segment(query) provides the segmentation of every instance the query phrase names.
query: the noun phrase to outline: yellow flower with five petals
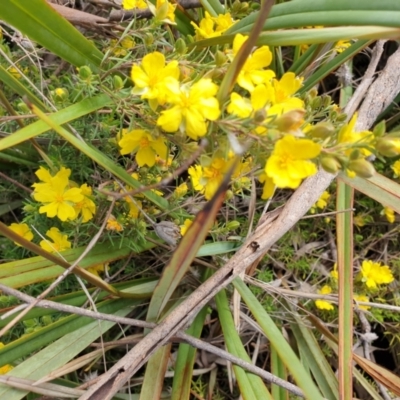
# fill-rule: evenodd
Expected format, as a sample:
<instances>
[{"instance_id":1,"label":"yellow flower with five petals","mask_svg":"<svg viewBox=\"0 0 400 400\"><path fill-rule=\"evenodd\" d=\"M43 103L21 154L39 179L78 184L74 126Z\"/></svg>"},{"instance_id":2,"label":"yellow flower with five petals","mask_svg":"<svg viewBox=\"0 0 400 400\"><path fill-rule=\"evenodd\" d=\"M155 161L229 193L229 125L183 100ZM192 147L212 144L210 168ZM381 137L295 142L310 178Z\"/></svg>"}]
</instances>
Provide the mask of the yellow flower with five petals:
<instances>
[{"instance_id":1,"label":"yellow flower with five petals","mask_svg":"<svg viewBox=\"0 0 400 400\"><path fill-rule=\"evenodd\" d=\"M69 177L72 170L63 167L55 176L51 176L48 170L41 168L35 174L45 183L36 183L32 185L35 189L32 195L35 200L46 204L39 208L39 213L46 213L48 218L58 217L61 221L72 220L76 218L77 216L74 206L85 199L80 188L70 187Z\"/></svg>"},{"instance_id":2,"label":"yellow flower with five petals","mask_svg":"<svg viewBox=\"0 0 400 400\"><path fill-rule=\"evenodd\" d=\"M365 283L368 288L373 289L377 288L378 285L383 284L387 284L391 283L394 279L392 272L390 270L389 266L374 262L370 260L363 260L359 276L361 277L361 281Z\"/></svg>"},{"instance_id":3,"label":"yellow flower with five petals","mask_svg":"<svg viewBox=\"0 0 400 400\"><path fill-rule=\"evenodd\" d=\"M168 157L168 149L164 139L161 137L154 139L150 133L142 129L136 129L129 132L122 131L122 137L118 143L121 148L120 152L123 155L136 152L135 159L140 167L146 165L150 167L155 166L157 155L166 161Z\"/></svg>"},{"instance_id":4,"label":"yellow flower with five petals","mask_svg":"<svg viewBox=\"0 0 400 400\"><path fill-rule=\"evenodd\" d=\"M55 252L60 252L67 249L71 248L71 242L68 241L67 236L68 235L63 235L59 230L59 229L54 227L52 228L46 232L46 236L47 236L54 241L52 242L48 240L42 240L40 243L40 247L41 247L45 250L52 253Z\"/></svg>"},{"instance_id":5,"label":"yellow flower with five petals","mask_svg":"<svg viewBox=\"0 0 400 400\"><path fill-rule=\"evenodd\" d=\"M178 63L176 60L166 64L165 56L161 53L156 51L143 57L141 66L135 65L132 67L131 74L132 81L134 82L135 86L132 92L134 94L140 94L142 99L148 99L150 107L154 110L156 109L158 105L163 105L167 99L167 93L165 89L165 82L167 78L178 79L180 74Z\"/></svg>"},{"instance_id":6,"label":"yellow flower with five petals","mask_svg":"<svg viewBox=\"0 0 400 400\"><path fill-rule=\"evenodd\" d=\"M264 68L268 67L272 60L272 54L268 46L262 46L250 54L239 74L237 80L238 85L251 92L257 85L270 81L276 74L270 69L266 70ZM234 37L232 55L236 56L242 46L249 37L239 34Z\"/></svg>"},{"instance_id":7,"label":"yellow flower with five petals","mask_svg":"<svg viewBox=\"0 0 400 400\"><path fill-rule=\"evenodd\" d=\"M334 307L330 301L324 300L320 299L322 300L316 300L315 303L316 307L322 310L325 310L330 311L334 310ZM318 289L318 293L324 295L331 294L332 290L332 288L328 285L324 285L319 291Z\"/></svg>"},{"instance_id":8,"label":"yellow flower with five petals","mask_svg":"<svg viewBox=\"0 0 400 400\"><path fill-rule=\"evenodd\" d=\"M321 150L321 146L313 141L306 139L298 139L291 135L287 135L276 142L274 149L265 166L265 172L272 180L274 184L279 188L289 188L294 189L298 187L303 179L316 173L317 169L316 165L311 160L319 155Z\"/></svg>"},{"instance_id":9,"label":"yellow flower with five petals","mask_svg":"<svg viewBox=\"0 0 400 400\"><path fill-rule=\"evenodd\" d=\"M25 239L31 242L34 236L28 225L25 223L13 223L8 227L15 233L16 233ZM22 246L16 242L13 242L18 246Z\"/></svg>"},{"instance_id":10,"label":"yellow flower with five petals","mask_svg":"<svg viewBox=\"0 0 400 400\"><path fill-rule=\"evenodd\" d=\"M181 86L178 81L170 79L166 84L167 89L169 93L169 98L168 102L173 106L162 112L157 121L157 125L167 132L175 132L179 129L194 140L205 135L207 131L207 120L214 121L219 117L220 113L219 103L215 96L219 87L209 79L201 79L190 87L185 85Z\"/></svg>"}]
</instances>

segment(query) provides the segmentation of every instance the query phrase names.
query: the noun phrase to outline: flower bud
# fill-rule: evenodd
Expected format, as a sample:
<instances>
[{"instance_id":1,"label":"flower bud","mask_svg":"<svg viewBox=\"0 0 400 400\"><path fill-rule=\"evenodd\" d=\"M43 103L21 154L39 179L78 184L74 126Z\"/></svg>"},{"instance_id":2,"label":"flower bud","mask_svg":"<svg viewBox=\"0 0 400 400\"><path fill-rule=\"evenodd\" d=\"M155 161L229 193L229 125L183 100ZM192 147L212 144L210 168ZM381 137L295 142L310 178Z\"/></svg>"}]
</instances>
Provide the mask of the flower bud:
<instances>
[{"instance_id":1,"label":"flower bud","mask_svg":"<svg viewBox=\"0 0 400 400\"><path fill-rule=\"evenodd\" d=\"M281 116L275 119L274 123L278 129L282 132L289 132L297 129L301 126L304 121L305 110L300 109L296 109L287 112Z\"/></svg>"},{"instance_id":2,"label":"flower bud","mask_svg":"<svg viewBox=\"0 0 400 400\"><path fill-rule=\"evenodd\" d=\"M161 6L156 9L155 15L155 19L158 21L162 21L166 19L168 14L169 9L169 5L168 1L165 1Z\"/></svg>"},{"instance_id":3,"label":"flower bud","mask_svg":"<svg viewBox=\"0 0 400 400\"><path fill-rule=\"evenodd\" d=\"M330 155L321 156L320 163L322 167L326 172L334 174L338 172L341 168L341 165L335 157Z\"/></svg>"},{"instance_id":4,"label":"flower bud","mask_svg":"<svg viewBox=\"0 0 400 400\"><path fill-rule=\"evenodd\" d=\"M362 157L359 149L353 149L349 157L350 160L357 160Z\"/></svg>"},{"instance_id":5,"label":"flower bud","mask_svg":"<svg viewBox=\"0 0 400 400\"><path fill-rule=\"evenodd\" d=\"M228 231L232 231L240 227L240 225L241 225L239 221L233 220L231 221L230 221L226 224L226 228Z\"/></svg>"},{"instance_id":6,"label":"flower bud","mask_svg":"<svg viewBox=\"0 0 400 400\"><path fill-rule=\"evenodd\" d=\"M373 165L364 159L360 158L361 159L351 161L348 165L348 169L356 173L356 175L361 177L364 178L369 178L373 176L375 172Z\"/></svg>"},{"instance_id":7,"label":"flower bud","mask_svg":"<svg viewBox=\"0 0 400 400\"><path fill-rule=\"evenodd\" d=\"M309 136L317 138L324 139L334 134L335 130L335 127L329 122L321 122L311 128L311 130L306 134Z\"/></svg>"},{"instance_id":8,"label":"flower bud","mask_svg":"<svg viewBox=\"0 0 400 400\"><path fill-rule=\"evenodd\" d=\"M78 68L79 77L83 80L87 80L86 81L90 79L92 75L92 71L91 71L90 67L86 66L81 66L83 67Z\"/></svg>"},{"instance_id":9,"label":"flower bud","mask_svg":"<svg viewBox=\"0 0 400 400\"><path fill-rule=\"evenodd\" d=\"M338 114L336 115L336 119L338 122L342 122L346 120L347 118L347 114L343 113Z\"/></svg>"},{"instance_id":10,"label":"flower bud","mask_svg":"<svg viewBox=\"0 0 400 400\"><path fill-rule=\"evenodd\" d=\"M114 75L113 78L113 86L114 90L118 91L122 89L124 87L124 83L121 77L117 75Z\"/></svg>"},{"instance_id":11,"label":"flower bud","mask_svg":"<svg viewBox=\"0 0 400 400\"><path fill-rule=\"evenodd\" d=\"M241 6L241 2L239 0L235 0L232 5L232 12L235 13L240 12Z\"/></svg>"},{"instance_id":12,"label":"flower bud","mask_svg":"<svg viewBox=\"0 0 400 400\"><path fill-rule=\"evenodd\" d=\"M56 88L54 91L54 93L56 100L62 102L68 99L69 94L67 89L61 88Z\"/></svg>"},{"instance_id":13,"label":"flower bud","mask_svg":"<svg viewBox=\"0 0 400 400\"><path fill-rule=\"evenodd\" d=\"M31 112L31 111L27 105L23 102L22 101L17 104L17 107L19 111L24 113L26 114L30 114Z\"/></svg>"},{"instance_id":14,"label":"flower bud","mask_svg":"<svg viewBox=\"0 0 400 400\"><path fill-rule=\"evenodd\" d=\"M385 134L386 130L386 125L384 120L382 121L376 125L373 131L374 138L375 137L381 137Z\"/></svg>"},{"instance_id":15,"label":"flower bud","mask_svg":"<svg viewBox=\"0 0 400 400\"><path fill-rule=\"evenodd\" d=\"M228 58L227 57L224 53L219 50L218 50L215 55L215 60L216 66L222 66L227 63Z\"/></svg>"},{"instance_id":16,"label":"flower bud","mask_svg":"<svg viewBox=\"0 0 400 400\"><path fill-rule=\"evenodd\" d=\"M187 47L185 42L182 38L178 38L175 43L175 49L178 54L182 55L186 54L187 51Z\"/></svg>"},{"instance_id":17,"label":"flower bud","mask_svg":"<svg viewBox=\"0 0 400 400\"><path fill-rule=\"evenodd\" d=\"M396 138L391 138L385 137L383 138L379 138L376 143L375 147L378 152L382 155L386 157L394 157L399 155L400 153L400 139Z\"/></svg>"},{"instance_id":18,"label":"flower bud","mask_svg":"<svg viewBox=\"0 0 400 400\"><path fill-rule=\"evenodd\" d=\"M332 101L331 96L325 95L323 96L322 97L322 107L325 108L326 108L331 105Z\"/></svg>"},{"instance_id":19,"label":"flower bud","mask_svg":"<svg viewBox=\"0 0 400 400\"><path fill-rule=\"evenodd\" d=\"M263 123L265 121L266 117L266 110L263 108L262 108L258 110L254 113L254 121L257 123Z\"/></svg>"},{"instance_id":20,"label":"flower bud","mask_svg":"<svg viewBox=\"0 0 400 400\"><path fill-rule=\"evenodd\" d=\"M321 97L318 96L314 98L313 99L311 103L311 107L312 109L316 109L316 110L321 108L321 106L322 102Z\"/></svg>"},{"instance_id":21,"label":"flower bud","mask_svg":"<svg viewBox=\"0 0 400 400\"><path fill-rule=\"evenodd\" d=\"M147 32L144 36L144 44L147 46L151 46L154 42L154 36L149 32Z\"/></svg>"}]
</instances>

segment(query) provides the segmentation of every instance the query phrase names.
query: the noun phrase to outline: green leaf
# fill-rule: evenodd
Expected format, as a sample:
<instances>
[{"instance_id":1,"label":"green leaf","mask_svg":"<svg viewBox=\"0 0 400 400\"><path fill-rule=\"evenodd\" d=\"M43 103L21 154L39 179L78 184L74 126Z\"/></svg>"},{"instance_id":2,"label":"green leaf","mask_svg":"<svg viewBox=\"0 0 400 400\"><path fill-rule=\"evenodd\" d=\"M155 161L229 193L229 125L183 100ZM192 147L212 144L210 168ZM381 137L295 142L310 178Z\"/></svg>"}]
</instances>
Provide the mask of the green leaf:
<instances>
[{"instance_id":1,"label":"green leaf","mask_svg":"<svg viewBox=\"0 0 400 400\"><path fill-rule=\"evenodd\" d=\"M215 297L221 327L224 335L226 346L229 352L234 355L248 362L252 362L244 347L240 337L236 329L230 309L225 290L221 290ZM244 400L264 400L268 399L272 400L272 397L261 378L244 370L240 366L233 365L236 379L237 379L241 394Z\"/></svg>"},{"instance_id":2,"label":"green leaf","mask_svg":"<svg viewBox=\"0 0 400 400\"><path fill-rule=\"evenodd\" d=\"M366 179L358 177L350 178L344 173L341 173L338 177L348 185L382 204L383 205L391 208L398 213L400 213L400 185L394 181L376 172L371 178Z\"/></svg>"},{"instance_id":3,"label":"green leaf","mask_svg":"<svg viewBox=\"0 0 400 400\"><path fill-rule=\"evenodd\" d=\"M43 0L32 0L28 1L10 0L2 0L0 11L0 19L11 25L26 35L32 40L38 43L63 59L76 66L88 65L94 72L98 71L103 57L102 53L74 27L48 4Z\"/></svg>"},{"instance_id":4,"label":"green leaf","mask_svg":"<svg viewBox=\"0 0 400 400\"><path fill-rule=\"evenodd\" d=\"M246 304L263 330L266 336L274 347L288 370L292 375L296 383L303 391L307 399L319 400L323 400L322 396L311 377L299 360L287 341L282 334L280 330L269 315L250 290L241 279L237 278L232 282Z\"/></svg>"},{"instance_id":5,"label":"green leaf","mask_svg":"<svg viewBox=\"0 0 400 400\"><path fill-rule=\"evenodd\" d=\"M95 111L112 103L110 97L104 94L100 95L82 100L82 101L51 114L48 117L53 123L61 125L74 120ZM0 140L0 152L39 135L52 129L49 125L42 121L37 121L19 130Z\"/></svg>"},{"instance_id":6,"label":"green leaf","mask_svg":"<svg viewBox=\"0 0 400 400\"><path fill-rule=\"evenodd\" d=\"M0 65L0 80L16 93L20 95L21 97L25 96L33 103L40 108L44 110L46 107L40 99L34 95L31 91L27 89L26 85L9 73L4 67ZM0 12L1 15L1 9Z\"/></svg>"}]
</instances>

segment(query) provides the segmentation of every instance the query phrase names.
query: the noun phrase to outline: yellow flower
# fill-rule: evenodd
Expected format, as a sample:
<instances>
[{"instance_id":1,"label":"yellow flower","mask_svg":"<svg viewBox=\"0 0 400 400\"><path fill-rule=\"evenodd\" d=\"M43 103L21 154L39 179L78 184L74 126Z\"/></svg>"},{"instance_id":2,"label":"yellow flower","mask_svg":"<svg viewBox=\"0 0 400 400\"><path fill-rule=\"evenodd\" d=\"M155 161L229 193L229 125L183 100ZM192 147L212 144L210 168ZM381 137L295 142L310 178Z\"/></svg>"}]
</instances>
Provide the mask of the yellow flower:
<instances>
[{"instance_id":1,"label":"yellow flower","mask_svg":"<svg viewBox=\"0 0 400 400\"><path fill-rule=\"evenodd\" d=\"M294 189L298 187L303 179L309 176L314 175L317 171L317 167L310 159L317 157L321 150L320 145L308 139L298 139L291 135L287 135L276 142L275 147L270 157L267 161L265 168L266 174L272 179L274 184L279 188L290 188Z\"/></svg>"},{"instance_id":2,"label":"yellow flower","mask_svg":"<svg viewBox=\"0 0 400 400\"><path fill-rule=\"evenodd\" d=\"M334 307L331 302L324 300L316 300L315 303L316 307L323 310L327 310L329 311L334 310ZM325 285L317 292L320 294L326 295L331 293L332 292L332 288L330 286L326 285Z\"/></svg>"},{"instance_id":3,"label":"yellow flower","mask_svg":"<svg viewBox=\"0 0 400 400\"><path fill-rule=\"evenodd\" d=\"M147 8L147 3L143 0L122 0L122 7L127 10L130 10L136 8L143 9Z\"/></svg>"},{"instance_id":4,"label":"yellow flower","mask_svg":"<svg viewBox=\"0 0 400 400\"><path fill-rule=\"evenodd\" d=\"M187 194L188 188L186 181L175 188L174 193L174 198L178 199L183 197Z\"/></svg>"},{"instance_id":5,"label":"yellow flower","mask_svg":"<svg viewBox=\"0 0 400 400\"><path fill-rule=\"evenodd\" d=\"M34 236L28 225L24 223L12 223L9 227L12 231L16 233L25 239L31 242ZM22 246L16 242L13 242L18 246Z\"/></svg>"},{"instance_id":6,"label":"yellow flower","mask_svg":"<svg viewBox=\"0 0 400 400\"><path fill-rule=\"evenodd\" d=\"M42 240L40 243L40 247L49 252L60 252L67 249L71 248L71 242L68 241L67 236L68 235L63 235L59 230L59 229L54 227L52 228L46 232L46 236L47 236L54 241L52 243L48 240Z\"/></svg>"},{"instance_id":7,"label":"yellow flower","mask_svg":"<svg viewBox=\"0 0 400 400\"><path fill-rule=\"evenodd\" d=\"M216 17L213 18L214 21L216 25L216 31L219 32L224 32L228 29L233 25L234 25L236 21L234 21L230 13L226 13L224 14L220 14Z\"/></svg>"},{"instance_id":8,"label":"yellow flower","mask_svg":"<svg viewBox=\"0 0 400 400\"><path fill-rule=\"evenodd\" d=\"M248 118L253 112L253 108L251 103L250 100L245 97L240 96L238 93L232 92L231 95L230 99L230 103L227 108L228 113L236 115L241 118Z\"/></svg>"},{"instance_id":9,"label":"yellow flower","mask_svg":"<svg viewBox=\"0 0 400 400\"><path fill-rule=\"evenodd\" d=\"M396 178L400 177L400 160L398 160L391 166L391 170L392 169L394 173L394 177Z\"/></svg>"},{"instance_id":10,"label":"yellow flower","mask_svg":"<svg viewBox=\"0 0 400 400\"><path fill-rule=\"evenodd\" d=\"M331 278L335 281L337 281L339 277L337 267L337 263L335 263L334 266L333 270L330 273Z\"/></svg>"},{"instance_id":11,"label":"yellow flower","mask_svg":"<svg viewBox=\"0 0 400 400\"><path fill-rule=\"evenodd\" d=\"M369 298L368 297L364 295L360 295L354 294L353 298L354 298L355 301L368 302L369 302ZM358 305L358 308L362 310L367 310L371 308L370 306L362 305Z\"/></svg>"},{"instance_id":12,"label":"yellow flower","mask_svg":"<svg viewBox=\"0 0 400 400\"><path fill-rule=\"evenodd\" d=\"M230 14L229 13L223 14L218 15L218 17L212 17L206 10L205 14L205 18L200 21L199 25L193 22L190 24L194 27L196 34L196 38L197 40L220 36L224 32L235 23Z\"/></svg>"},{"instance_id":13,"label":"yellow flower","mask_svg":"<svg viewBox=\"0 0 400 400\"><path fill-rule=\"evenodd\" d=\"M142 202L138 200L135 200L135 202L132 201L131 197L127 196L123 198L127 203L129 207L129 217L136 219L138 218L140 214L140 210L142 209Z\"/></svg>"},{"instance_id":14,"label":"yellow flower","mask_svg":"<svg viewBox=\"0 0 400 400\"><path fill-rule=\"evenodd\" d=\"M376 286L382 284L387 284L391 283L394 279L389 267L385 265L381 266L381 264L368 260L364 260L362 263L360 274L362 282L364 282L368 288L374 289L378 287Z\"/></svg>"},{"instance_id":15,"label":"yellow flower","mask_svg":"<svg viewBox=\"0 0 400 400\"><path fill-rule=\"evenodd\" d=\"M268 67L272 60L272 54L268 46L262 46L250 54L239 74L237 80L238 85L251 92L257 85L267 82L273 78L276 74L271 70L264 70L264 68ZM248 37L240 34L237 34L234 39L233 44L233 55L236 56L238 52Z\"/></svg>"},{"instance_id":16,"label":"yellow flower","mask_svg":"<svg viewBox=\"0 0 400 400\"><path fill-rule=\"evenodd\" d=\"M183 224L184 225L180 225L180 233L183 237L184 236L191 225L192 225L193 221L189 219L185 219L185 220Z\"/></svg>"},{"instance_id":17,"label":"yellow flower","mask_svg":"<svg viewBox=\"0 0 400 400\"><path fill-rule=\"evenodd\" d=\"M261 173L259 177L259 182L264 183L262 196L261 197L264 201L272 197L275 191L276 186L275 185L272 179L264 172L262 173Z\"/></svg>"},{"instance_id":18,"label":"yellow flower","mask_svg":"<svg viewBox=\"0 0 400 400\"><path fill-rule=\"evenodd\" d=\"M304 108L304 102L299 98L293 97L298 90L302 85L302 78L297 77L294 73L289 72L284 74L280 80L274 79L259 85L255 88L251 95L251 100L254 110L257 110L266 107L269 116L274 115L280 115L292 110Z\"/></svg>"},{"instance_id":19,"label":"yellow flower","mask_svg":"<svg viewBox=\"0 0 400 400\"><path fill-rule=\"evenodd\" d=\"M137 129L130 132L123 134L122 138L118 143L121 148L120 152L123 155L133 152L137 152L135 158L139 166L147 165L151 167L155 165L157 155L165 160L167 159L168 153L168 149L166 145L165 140L161 137L154 139L151 134L144 130L140 129Z\"/></svg>"},{"instance_id":20,"label":"yellow flower","mask_svg":"<svg viewBox=\"0 0 400 400\"><path fill-rule=\"evenodd\" d=\"M81 202L75 204L75 208L77 218L82 213L82 221L83 223L87 222L92 219L96 211L96 206L90 196L92 196L92 189L86 184L82 184L80 187L83 198Z\"/></svg>"},{"instance_id":21,"label":"yellow flower","mask_svg":"<svg viewBox=\"0 0 400 400\"><path fill-rule=\"evenodd\" d=\"M119 232L123 231L123 226L116 220L114 216L111 215L109 219L107 220L106 229L106 230L110 231L114 231Z\"/></svg>"},{"instance_id":22,"label":"yellow flower","mask_svg":"<svg viewBox=\"0 0 400 400\"><path fill-rule=\"evenodd\" d=\"M341 53L349 47L351 46L351 41L347 40L339 40L336 44L334 48L339 53Z\"/></svg>"},{"instance_id":23,"label":"yellow flower","mask_svg":"<svg viewBox=\"0 0 400 400\"><path fill-rule=\"evenodd\" d=\"M15 67L10 67L8 70L8 71L14 78L18 79L18 80L22 78L22 76L18 69Z\"/></svg>"},{"instance_id":24,"label":"yellow flower","mask_svg":"<svg viewBox=\"0 0 400 400\"><path fill-rule=\"evenodd\" d=\"M104 273L107 267L107 271L109 269L108 264L97 264L95 265L88 268L87 267L87 271L98 277L100 277L99 272L102 273Z\"/></svg>"},{"instance_id":25,"label":"yellow flower","mask_svg":"<svg viewBox=\"0 0 400 400\"><path fill-rule=\"evenodd\" d=\"M206 199L210 200L217 190L219 186L223 179L224 175L227 170L229 166L227 162L222 158L218 157L213 159L209 165L204 167L197 165L190 167L188 171L192 181L193 188L198 191L204 194Z\"/></svg>"},{"instance_id":26,"label":"yellow flower","mask_svg":"<svg viewBox=\"0 0 400 400\"><path fill-rule=\"evenodd\" d=\"M13 369L13 366L9 364L7 364L0 367L0 375L2 375L6 374ZM1 341L0 344L0 349L4 347L5 346Z\"/></svg>"},{"instance_id":27,"label":"yellow flower","mask_svg":"<svg viewBox=\"0 0 400 400\"><path fill-rule=\"evenodd\" d=\"M171 24L175 24L175 11L176 5L171 4L171 3L166 0L157 0L156 3L156 8L154 12L155 17L158 21ZM151 10L151 5L150 8Z\"/></svg>"},{"instance_id":28,"label":"yellow flower","mask_svg":"<svg viewBox=\"0 0 400 400\"><path fill-rule=\"evenodd\" d=\"M166 64L164 55L161 53L156 51L145 56L142 61L141 66L135 65L132 67L131 74L132 81L134 82L135 86L132 93L136 94L140 94L142 99L148 99L151 107L154 111L158 105L163 105L166 100L167 93L165 89L165 82L167 78L175 80L179 79L180 71L176 60Z\"/></svg>"},{"instance_id":29,"label":"yellow flower","mask_svg":"<svg viewBox=\"0 0 400 400\"><path fill-rule=\"evenodd\" d=\"M33 193L33 196L35 200L42 203L46 203L46 205L39 207L39 213L46 213L48 218L58 217L61 221L72 220L76 218L77 214L74 208L76 204L84 200L84 197L80 188L70 188L69 177L71 170L63 167L55 176L51 176L49 172L44 168L40 168L35 174L45 183L36 183L32 185L35 189Z\"/></svg>"},{"instance_id":30,"label":"yellow flower","mask_svg":"<svg viewBox=\"0 0 400 400\"><path fill-rule=\"evenodd\" d=\"M186 86L180 86L178 81L174 80L169 80L166 85L170 95L168 102L173 106L167 110L161 112L161 116L157 119L157 125L167 132L175 132L179 129L194 140L205 135L207 131L207 124L206 120L214 121L219 117L220 113L219 103L215 96L219 87L209 79L201 79L189 88Z\"/></svg>"},{"instance_id":31,"label":"yellow flower","mask_svg":"<svg viewBox=\"0 0 400 400\"><path fill-rule=\"evenodd\" d=\"M358 145L360 151L364 156L368 156L372 154L371 151L366 148L371 142L373 138L372 132L368 131L356 132L354 131L357 120L357 113L355 113L351 119L348 124L346 124L340 129L338 139L339 143L348 144L354 144ZM350 155L353 150L351 147L350 149L346 150L345 154Z\"/></svg>"},{"instance_id":32,"label":"yellow flower","mask_svg":"<svg viewBox=\"0 0 400 400\"><path fill-rule=\"evenodd\" d=\"M327 202L329 201L330 197L330 195L328 191L324 191L320 198L317 201L312 207L310 211L313 215L315 213L318 208L322 210L323 209L327 206Z\"/></svg>"},{"instance_id":33,"label":"yellow flower","mask_svg":"<svg viewBox=\"0 0 400 400\"><path fill-rule=\"evenodd\" d=\"M394 210L389 207L384 207L383 212L387 219L389 223L394 223L395 221L395 214Z\"/></svg>"}]
</instances>

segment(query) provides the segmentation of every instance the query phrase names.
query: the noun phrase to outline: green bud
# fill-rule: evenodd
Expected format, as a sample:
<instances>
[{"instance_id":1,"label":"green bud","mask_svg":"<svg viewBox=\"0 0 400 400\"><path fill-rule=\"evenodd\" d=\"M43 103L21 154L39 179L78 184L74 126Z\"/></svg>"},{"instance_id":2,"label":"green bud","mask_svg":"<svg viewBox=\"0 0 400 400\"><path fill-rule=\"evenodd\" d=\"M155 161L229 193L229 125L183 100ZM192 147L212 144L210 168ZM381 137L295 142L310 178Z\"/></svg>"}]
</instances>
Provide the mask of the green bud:
<instances>
[{"instance_id":1,"label":"green bud","mask_svg":"<svg viewBox=\"0 0 400 400\"><path fill-rule=\"evenodd\" d=\"M226 229L229 231L233 231L239 227L241 226L239 225L241 225L239 221L233 220L234 221L229 221L226 225Z\"/></svg>"},{"instance_id":2,"label":"green bud","mask_svg":"<svg viewBox=\"0 0 400 400\"><path fill-rule=\"evenodd\" d=\"M351 161L348 165L348 169L356 173L356 175L361 177L364 178L369 178L373 176L375 172L373 165L366 160L361 158L361 159Z\"/></svg>"},{"instance_id":3,"label":"green bud","mask_svg":"<svg viewBox=\"0 0 400 400\"><path fill-rule=\"evenodd\" d=\"M62 102L68 99L69 94L67 89L61 88L57 88L52 92L54 95L56 100Z\"/></svg>"},{"instance_id":4,"label":"green bud","mask_svg":"<svg viewBox=\"0 0 400 400\"><path fill-rule=\"evenodd\" d=\"M325 95L323 96L322 97L322 108L326 108L331 105L332 101L331 96Z\"/></svg>"},{"instance_id":5,"label":"green bud","mask_svg":"<svg viewBox=\"0 0 400 400\"><path fill-rule=\"evenodd\" d=\"M46 315L41 318L41 319L44 326L51 325L49 324L53 323L52 317L50 315Z\"/></svg>"},{"instance_id":6,"label":"green bud","mask_svg":"<svg viewBox=\"0 0 400 400\"><path fill-rule=\"evenodd\" d=\"M324 139L329 137L333 135L335 131L335 127L329 122L321 122L311 128L311 130L306 134L315 138L319 138Z\"/></svg>"},{"instance_id":7,"label":"green bud","mask_svg":"<svg viewBox=\"0 0 400 400\"><path fill-rule=\"evenodd\" d=\"M257 123L263 123L265 121L266 117L266 110L263 108L262 108L258 110L254 113L254 121Z\"/></svg>"},{"instance_id":8,"label":"green bud","mask_svg":"<svg viewBox=\"0 0 400 400\"><path fill-rule=\"evenodd\" d=\"M233 192L231 191L233 190L227 190L225 198L227 200L231 200L234 196Z\"/></svg>"},{"instance_id":9,"label":"green bud","mask_svg":"<svg viewBox=\"0 0 400 400\"><path fill-rule=\"evenodd\" d=\"M151 46L154 42L154 36L149 32L147 32L144 36L144 44L147 46Z\"/></svg>"},{"instance_id":10,"label":"green bud","mask_svg":"<svg viewBox=\"0 0 400 400\"><path fill-rule=\"evenodd\" d=\"M338 172L341 168L341 166L337 159L334 157L329 155L321 156L320 163L322 167L326 172L334 174Z\"/></svg>"},{"instance_id":11,"label":"green bud","mask_svg":"<svg viewBox=\"0 0 400 400\"><path fill-rule=\"evenodd\" d=\"M163 21L167 16L168 15L169 3L170 2L166 1L156 10L155 17L155 19L158 21Z\"/></svg>"},{"instance_id":12,"label":"green bud","mask_svg":"<svg viewBox=\"0 0 400 400\"><path fill-rule=\"evenodd\" d=\"M235 13L240 12L241 8L241 2L239 0L235 0L232 5L232 12Z\"/></svg>"},{"instance_id":13,"label":"green bud","mask_svg":"<svg viewBox=\"0 0 400 400\"><path fill-rule=\"evenodd\" d=\"M311 104L311 108L316 110L321 108L322 102L321 97L317 96L319 97L315 97L312 101Z\"/></svg>"},{"instance_id":14,"label":"green bud","mask_svg":"<svg viewBox=\"0 0 400 400\"><path fill-rule=\"evenodd\" d=\"M91 78L92 74L92 72L89 66L83 66L79 68L78 69L79 77L83 80L87 81L88 80Z\"/></svg>"},{"instance_id":15,"label":"green bud","mask_svg":"<svg viewBox=\"0 0 400 400\"><path fill-rule=\"evenodd\" d=\"M336 115L336 119L338 122L342 122L346 120L347 118L347 114L343 113L339 114Z\"/></svg>"},{"instance_id":16,"label":"green bud","mask_svg":"<svg viewBox=\"0 0 400 400\"><path fill-rule=\"evenodd\" d=\"M120 90L124 87L124 83L122 79L119 75L114 75L113 78L113 86L114 90L118 91Z\"/></svg>"},{"instance_id":17,"label":"green bud","mask_svg":"<svg viewBox=\"0 0 400 400\"><path fill-rule=\"evenodd\" d=\"M377 137L381 137L385 134L386 130L386 125L384 120L381 121L381 122L376 125L373 131L374 136Z\"/></svg>"},{"instance_id":18,"label":"green bud","mask_svg":"<svg viewBox=\"0 0 400 400\"><path fill-rule=\"evenodd\" d=\"M180 38L179 37L175 43L175 49L178 54L182 55L186 54L187 50L187 47L185 42L184 39Z\"/></svg>"},{"instance_id":19,"label":"green bud","mask_svg":"<svg viewBox=\"0 0 400 400\"><path fill-rule=\"evenodd\" d=\"M215 60L216 66L221 66L225 65L227 61L227 57L226 56L222 51L218 50L215 55Z\"/></svg>"},{"instance_id":20,"label":"green bud","mask_svg":"<svg viewBox=\"0 0 400 400\"><path fill-rule=\"evenodd\" d=\"M31 111L27 105L23 102L22 101L17 104L17 106L18 110L23 113L26 114L30 114L31 112Z\"/></svg>"},{"instance_id":21,"label":"green bud","mask_svg":"<svg viewBox=\"0 0 400 400\"><path fill-rule=\"evenodd\" d=\"M357 160L361 158L362 156L359 149L353 149L349 157L349 160Z\"/></svg>"},{"instance_id":22,"label":"green bud","mask_svg":"<svg viewBox=\"0 0 400 400\"><path fill-rule=\"evenodd\" d=\"M379 138L376 143L375 148L377 152L386 157L394 157L399 155L400 153L400 140L398 139L392 139L392 140L387 137L383 137L385 138Z\"/></svg>"},{"instance_id":23,"label":"green bud","mask_svg":"<svg viewBox=\"0 0 400 400\"><path fill-rule=\"evenodd\" d=\"M244 12L246 12L249 8L249 3L247 2L242 2L240 8L240 10L239 11L243 13Z\"/></svg>"}]
</instances>

